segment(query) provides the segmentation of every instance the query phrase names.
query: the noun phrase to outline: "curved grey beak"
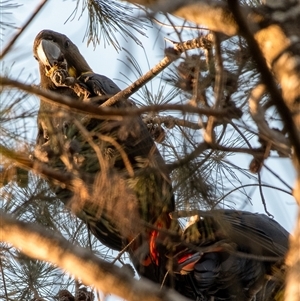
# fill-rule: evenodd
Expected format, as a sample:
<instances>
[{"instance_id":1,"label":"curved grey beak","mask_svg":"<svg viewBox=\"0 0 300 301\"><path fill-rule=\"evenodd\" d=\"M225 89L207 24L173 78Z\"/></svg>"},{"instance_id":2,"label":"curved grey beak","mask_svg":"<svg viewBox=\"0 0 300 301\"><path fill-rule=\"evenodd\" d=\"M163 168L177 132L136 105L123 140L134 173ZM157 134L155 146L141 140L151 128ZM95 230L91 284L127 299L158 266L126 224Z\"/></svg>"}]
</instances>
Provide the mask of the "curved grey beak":
<instances>
[{"instance_id":1,"label":"curved grey beak","mask_svg":"<svg viewBox=\"0 0 300 301\"><path fill-rule=\"evenodd\" d=\"M61 57L62 57L62 54L60 49L55 42L48 40L41 40L37 48L37 54L39 58L40 61L46 66L52 67L56 65Z\"/></svg>"}]
</instances>

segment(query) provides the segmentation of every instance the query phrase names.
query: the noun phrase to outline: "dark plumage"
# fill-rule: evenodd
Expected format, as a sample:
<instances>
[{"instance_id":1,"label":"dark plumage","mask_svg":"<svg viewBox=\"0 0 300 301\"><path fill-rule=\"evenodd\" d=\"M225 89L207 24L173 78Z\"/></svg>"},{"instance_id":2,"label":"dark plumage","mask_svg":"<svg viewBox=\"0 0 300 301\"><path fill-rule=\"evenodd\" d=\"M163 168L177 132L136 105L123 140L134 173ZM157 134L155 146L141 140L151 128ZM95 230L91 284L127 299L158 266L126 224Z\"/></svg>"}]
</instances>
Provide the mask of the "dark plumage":
<instances>
[{"instance_id":1,"label":"dark plumage","mask_svg":"<svg viewBox=\"0 0 300 301\"><path fill-rule=\"evenodd\" d=\"M55 297L58 301L75 301L75 298L74 297L68 290L64 289L62 291L61 289Z\"/></svg>"},{"instance_id":2,"label":"dark plumage","mask_svg":"<svg viewBox=\"0 0 300 301\"><path fill-rule=\"evenodd\" d=\"M260 301L275 300L271 298L283 287L283 278L278 279L276 274L283 266L283 260L288 248L288 239L289 233L275 221L265 215L233 210L213 210L204 213L200 219L185 230L182 236L173 241L174 247L173 252L157 242L157 254L158 258L156 267L159 271L155 275L167 275L164 281L164 285L172 286L180 293L194 300L209 300L214 297L213 301L224 300L253 300ZM145 269L145 276L156 282L162 283L161 279L149 274ZM166 258L168 258L168 264L165 266ZM152 262L156 262L153 257Z\"/></svg>"},{"instance_id":3,"label":"dark plumage","mask_svg":"<svg viewBox=\"0 0 300 301\"><path fill-rule=\"evenodd\" d=\"M146 127L140 117L102 120L76 113L66 112L41 99L38 121L39 132L37 138L36 157L53 168L62 172L69 170L87 186L88 193L83 192L79 183L72 191L60 186L52 186L57 196L66 204L71 203L78 216L86 222L93 233L102 243L113 249L120 250L134 238L133 242L128 249L133 263L140 275L160 284L173 287L182 294L194 300L252 300L256 297L257 301L269 300L274 291L281 283L272 279L266 283L267 276L272 275L275 268L280 268L288 246L288 233L277 223L264 215L230 210L215 210L205 213L198 222L188 227L182 235L176 233L171 236L165 231L179 227L176 220L171 222L169 215L174 209L174 200L170 179L165 164ZM42 88L73 97L74 101L85 101L99 105L92 100L94 96L116 94L120 89L107 77L94 73L77 48L66 36L49 30L44 30L37 35L34 44L34 54L39 63ZM129 108L134 105L128 100L121 100L113 106L120 108ZM148 222L149 228L143 225Z\"/></svg>"},{"instance_id":4,"label":"dark plumage","mask_svg":"<svg viewBox=\"0 0 300 301\"><path fill-rule=\"evenodd\" d=\"M95 297L94 299L94 293L92 291L88 291L86 287L81 287L83 288L79 288L77 292L75 297L75 301L94 301Z\"/></svg>"},{"instance_id":5,"label":"dark plumage","mask_svg":"<svg viewBox=\"0 0 300 301\"><path fill-rule=\"evenodd\" d=\"M169 223L168 211L174 211L174 201L170 179L163 159L145 125L139 116L130 118L99 120L82 114L67 112L41 98L38 120L38 133L35 152L37 158L52 167L63 172L68 169L74 172L88 186L90 194L89 199L82 201L81 192L77 193L58 186L53 187L56 194L66 205L72 200L72 205L79 217L86 221L93 234L105 245L116 250L120 250L134 237L139 233L145 238L152 232L138 223L140 220L154 225L165 220ZM65 35L49 30L42 30L35 39L33 49L34 55L39 64L41 81L40 85L42 89L50 90L74 98L74 102L83 101L96 105L100 105L102 101L94 102L92 97L102 95L113 95L120 91L117 85L107 77L94 73L76 46ZM113 106L120 108L129 108L134 105L130 100L122 99ZM132 244L132 248L138 248L140 243ZM83 132L74 119L87 131Z\"/></svg>"}]
</instances>

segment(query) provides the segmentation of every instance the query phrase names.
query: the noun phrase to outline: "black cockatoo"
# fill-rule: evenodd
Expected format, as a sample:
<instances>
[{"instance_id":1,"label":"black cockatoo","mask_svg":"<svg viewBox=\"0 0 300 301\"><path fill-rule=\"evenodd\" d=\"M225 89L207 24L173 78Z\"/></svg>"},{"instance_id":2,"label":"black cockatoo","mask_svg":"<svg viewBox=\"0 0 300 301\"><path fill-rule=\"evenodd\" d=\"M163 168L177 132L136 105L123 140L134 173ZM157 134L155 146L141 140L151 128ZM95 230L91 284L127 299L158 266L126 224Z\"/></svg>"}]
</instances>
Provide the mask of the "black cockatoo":
<instances>
[{"instance_id":1,"label":"black cockatoo","mask_svg":"<svg viewBox=\"0 0 300 301\"><path fill-rule=\"evenodd\" d=\"M175 231L170 235L166 230L177 229L176 219L171 221L169 213L174 211L174 199L170 178L164 162L143 122L140 117L102 120L87 116L64 111L58 107L41 99L38 121L39 130L37 140L36 157L60 172L70 171L89 188L88 198L80 191L69 190L61 186L52 186L56 194L65 204L71 204L79 217L86 221L93 234L105 245L116 250L120 250L135 237L128 250L139 274L155 282L173 287L182 294L194 300L250 300L255 297L260 301L268 299L277 283L273 278L273 269L281 266L281 261L286 252L288 243L288 233L276 222L264 215L228 210L214 210L206 214L180 234ZM116 94L120 90L109 78L94 73L77 48L65 35L48 30L44 30L37 35L34 44L34 55L39 63L42 88L73 97L74 101L83 101L97 105L102 104L93 102L93 96ZM122 100L113 105L120 108L129 108L134 105L128 100ZM124 231L126 220L134 225L129 231ZM146 222L149 227L144 227L140 220Z\"/></svg>"},{"instance_id":2,"label":"black cockatoo","mask_svg":"<svg viewBox=\"0 0 300 301\"><path fill-rule=\"evenodd\" d=\"M284 258L288 249L288 241L289 233L274 220L263 214L256 214L244 211L228 210L214 210L203 213L194 224L188 226L181 236L172 238L174 247L168 249L158 240L153 242L155 258L150 254L151 261L156 263L157 272L153 274L154 265L150 271L145 268L142 275L162 285L171 286L185 296L194 300L212 300L216 301L223 300L232 301L245 300L262 301L273 300L284 284ZM141 267L137 266L138 270L143 271Z\"/></svg>"},{"instance_id":3,"label":"black cockatoo","mask_svg":"<svg viewBox=\"0 0 300 301\"><path fill-rule=\"evenodd\" d=\"M71 204L78 216L86 222L94 235L105 245L116 250L120 250L135 237L138 237L131 246L132 251L139 248L139 254L145 253L140 248L144 240L148 245L148 236L152 235L156 227L164 228L169 226L170 221L169 212L174 211L174 198L170 178L164 161L140 116L120 119L113 118L104 120L93 118L83 114L65 111L41 98L40 108L38 116L38 133L35 151L36 158L43 161L51 167L62 172L66 171L73 172L74 176L86 185L88 193L84 193L80 187L75 187L76 193L59 185L53 186L56 196L66 204ZM33 49L34 56L38 61L41 81L40 85L41 89L45 89L74 98L74 102L83 101L98 106L102 101L93 102L93 97L98 96L113 95L120 91L117 85L107 77L94 73L74 43L65 35L49 30L43 30L35 37ZM114 106L120 108L129 108L135 105L130 100L124 99L117 102ZM148 224L153 226L152 230L144 226Z\"/></svg>"}]
</instances>

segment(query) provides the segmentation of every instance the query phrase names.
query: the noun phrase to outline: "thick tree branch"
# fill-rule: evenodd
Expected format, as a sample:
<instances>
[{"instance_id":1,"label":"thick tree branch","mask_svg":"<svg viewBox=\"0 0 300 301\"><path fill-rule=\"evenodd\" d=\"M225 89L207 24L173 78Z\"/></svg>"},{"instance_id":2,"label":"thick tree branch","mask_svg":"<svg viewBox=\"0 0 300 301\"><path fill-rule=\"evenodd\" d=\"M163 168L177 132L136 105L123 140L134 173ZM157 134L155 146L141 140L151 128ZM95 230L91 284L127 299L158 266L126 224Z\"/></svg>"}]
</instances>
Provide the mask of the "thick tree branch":
<instances>
[{"instance_id":1,"label":"thick tree branch","mask_svg":"<svg viewBox=\"0 0 300 301\"><path fill-rule=\"evenodd\" d=\"M275 59L272 51L267 51L266 47L270 48L269 44L267 47L265 39L267 39L268 43L275 44L274 40L278 39L279 36L284 39L282 36L284 34L279 26L271 25L267 28L262 30L264 33L262 39L261 35L263 34L259 31L255 34L257 41L255 39L252 32L250 31L249 26L246 22L244 17L239 8L238 1L228 1L229 5L242 34L245 38L249 46L250 52L257 64L256 66L261 75L263 81L267 88L269 93L279 112L289 134L290 141L294 148L295 154L298 162L300 162L300 121L299 126L297 130L297 124L293 121L296 120L294 105L290 102L300 102L295 99L292 100L282 96L289 96L289 92L284 90L286 89L291 90L287 85L282 85L283 95L281 94L274 79L274 77L269 68L266 61L266 59L271 67ZM298 78L296 87L292 86L293 94L298 93L293 97L300 97L299 87L300 89L300 72L295 69L293 74ZM278 34L278 36L271 33L275 30ZM286 75L290 73L292 70L287 70ZM267 31L270 35L266 38ZM284 44L287 44L288 36L286 40ZM279 81L283 84L279 76ZM272 27L278 27L277 30ZM287 49L282 49L283 51L287 51ZM295 78L294 80L291 84L297 80ZM299 163L296 165L300 166Z\"/></svg>"},{"instance_id":2,"label":"thick tree branch","mask_svg":"<svg viewBox=\"0 0 300 301\"><path fill-rule=\"evenodd\" d=\"M265 111L260 104L262 97L265 92L265 85L257 85L252 91L248 101L249 106L249 110L253 120L256 124L258 128L260 137L263 139L272 143L272 149L274 149L285 154L290 154L290 143L286 137L280 132L270 128L265 118Z\"/></svg>"},{"instance_id":3,"label":"thick tree branch","mask_svg":"<svg viewBox=\"0 0 300 301\"><path fill-rule=\"evenodd\" d=\"M171 49L172 53L167 48L167 54L157 65L152 68L145 74L128 87L115 95L111 97L105 102L100 106L102 107L106 107L114 105L118 101L123 98L127 98L129 97L136 92L143 86L155 77L172 63L180 57L180 52L175 50Z\"/></svg>"},{"instance_id":4,"label":"thick tree branch","mask_svg":"<svg viewBox=\"0 0 300 301\"><path fill-rule=\"evenodd\" d=\"M257 64L257 68L260 72L262 79L268 88L270 94L284 123L293 147L293 159L297 177L294 192L294 196L299 206L300 204L300 114L299 110L300 102L300 73L299 62L300 58L299 53L299 35L294 37L295 31L295 25L299 29L299 23L288 24L288 22L283 22L281 26L270 22L269 26L259 31L255 34L255 39L245 20L241 15L239 9L239 3L236 1L228 1L235 18L248 44L253 57ZM285 294L286 300L293 301L299 300L300 296L299 286L300 280L300 255L299 251L300 245L300 210L298 207L298 219L294 235L295 236L290 238L290 248L286 261L289 266L287 277L287 286ZM268 68L271 67L280 84L282 89L282 96L279 91L274 80L273 75ZM265 64L267 59L269 67ZM297 18L299 20L300 11ZM296 39L296 43L292 41Z\"/></svg>"},{"instance_id":5,"label":"thick tree branch","mask_svg":"<svg viewBox=\"0 0 300 301\"><path fill-rule=\"evenodd\" d=\"M58 266L76 277L81 279L86 285L90 285L106 293L112 293L121 297L129 301L180 301L189 300L174 291L165 289L161 289L156 285L147 280L142 279L138 281L125 273L119 268L107 262L100 259L88 250L78 246L74 246L61 236L46 230L37 224L31 224L15 220L5 213L1 212L0 234L0 240L11 244L15 247L21 249L23 253L30 257L40 260L49 262Z\"/></svg>"},{"instance_id":6,"label":"thick tree branch","mask_svg":"<svg viewBox=\"0 0 300 301\"><path fill-rule=\"evenodd\" d=\"M226 4L219 1L209 0L151 0L153 1L145 0L127 0L128 2L141 4L149 8L153 13L160 12L170 13L174 15L195 23L203 25L208 27L211 31L221 32L228 36L236 35L238 31L238 27L232 15L229 11Z\"/></svg>"}]
</instances>

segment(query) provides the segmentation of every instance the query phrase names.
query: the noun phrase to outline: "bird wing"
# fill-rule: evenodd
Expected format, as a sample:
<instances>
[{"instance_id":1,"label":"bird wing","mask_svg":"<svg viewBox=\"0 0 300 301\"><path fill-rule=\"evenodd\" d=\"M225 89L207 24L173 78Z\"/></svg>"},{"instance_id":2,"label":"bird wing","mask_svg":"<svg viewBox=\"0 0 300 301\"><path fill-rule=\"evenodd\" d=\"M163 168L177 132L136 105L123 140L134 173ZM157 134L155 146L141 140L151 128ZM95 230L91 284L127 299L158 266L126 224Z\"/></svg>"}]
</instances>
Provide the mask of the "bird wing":
<instances>
[{"instance_id":1,"label":"bird wing","mask_svg":"<svg viewBox=\"0 0 300 301\"><path fill-rule=\"evenodd\" d=\"M211 212L214 219L220 226L224 235L228 237L230 240L238 245L241 251L261 256L273 256L282 257L286 254L288 247L288 241L289 233L277 222L264 214L253 213L245 211L227 210L213 210Z\"/></svg>"},{"instance_id":2,"label":"bird wing","mask_svg":"<svg viewBox=\"0 0 300 301\"><path fill-rule=\"evenodd\" d=\"M121 91L120 89L112 80L105 76L92 72L86 72L82 74L76 79L80 82L84 83L87 87L88 91L91 93L91 97L96 96L110 95L114 95Z\"/></svg>"}]
</instances>

